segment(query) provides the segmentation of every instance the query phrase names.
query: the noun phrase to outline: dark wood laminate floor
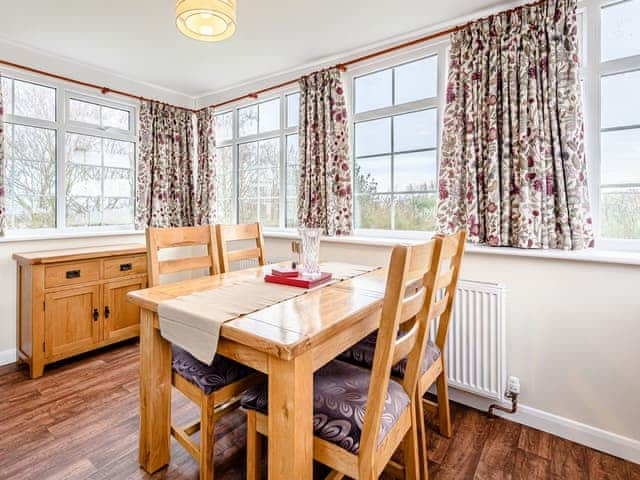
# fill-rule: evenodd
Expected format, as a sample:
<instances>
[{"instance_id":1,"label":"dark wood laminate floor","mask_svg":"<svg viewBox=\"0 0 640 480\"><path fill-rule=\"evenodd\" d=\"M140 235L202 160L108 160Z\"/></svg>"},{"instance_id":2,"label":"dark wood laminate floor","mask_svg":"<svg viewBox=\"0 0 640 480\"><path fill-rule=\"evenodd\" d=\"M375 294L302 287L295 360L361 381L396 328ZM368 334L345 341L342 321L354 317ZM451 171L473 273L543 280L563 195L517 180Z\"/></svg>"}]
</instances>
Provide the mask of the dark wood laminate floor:
<instances>
[{"instance_id":1,"label":"dark wood laminate floor","mask_svg":"<svg viewBox=\"0 0 640 480\"><path fill-rule=\"evenodd\" d=\"M0 479L50 479L81 480L161 479L190 480L199 478L197 464L172 439L172 461L168 468L150 477L138 468L137 457L138 407L138 344L129 343L48 368L44 377L36 380L28 379L25 368L13 365L0 367ZM451 479L607 479L640 480L640 466L619 459L533 429L500 419L489 419L481 412L453 404L454 437L449 440L430 430L429 453L431 478L436 480ZM216 431L216 479L244 479L244 415L240 411L226 418ZM197 409L176 392L174 400L174 415L184 422L197 416Z\"/></svg>"}]
</instances>

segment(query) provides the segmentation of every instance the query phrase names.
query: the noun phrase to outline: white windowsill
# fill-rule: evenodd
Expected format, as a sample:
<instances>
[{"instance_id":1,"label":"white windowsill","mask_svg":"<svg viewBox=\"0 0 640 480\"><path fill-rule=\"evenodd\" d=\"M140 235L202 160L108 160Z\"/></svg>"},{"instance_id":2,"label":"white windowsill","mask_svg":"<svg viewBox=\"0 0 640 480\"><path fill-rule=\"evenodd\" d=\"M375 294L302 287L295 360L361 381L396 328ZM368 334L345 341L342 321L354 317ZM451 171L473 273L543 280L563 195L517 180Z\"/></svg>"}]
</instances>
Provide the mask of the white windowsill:
<instances>
[{"instance_id":1,"label":"white windowsill","mask_svg":"<svg viewBox=\"0 0 640 480\"><path fill-rule=\"evenodd\" d=\"M623 251L596 249L577 251L547 250L530 250L507 247L493 247L468 244L466 250L466 254L477 254L522 257L529 257L545 259L556 259L568 261L587 262L628 265L640 265L640 251ZM381 237L353 236L347 237L323 237L322 242L330 243L385 247L391 247L398 244L418 242L420 239ZM296 233L283 231L264 231L265 238L286 239L291 240L300 238Z\"/></svg>"},{"instance_id":2,"label":"white windowsill","mask_svg":"<svg viewBox=\"0 0 640 480\"><path fill-rule=\"evenodd\" d=\"M0 237L0 244L22 242L41 241L52 240L50 241L69 239L77 239L103 237L137 236L143 236L145 231L127 230L116 230L110 231L106 230L98 231L84 231L69 231L56 233L54 232L50 232L39 234L11 235L3 237Z\"/></svg>"}]
</instances>

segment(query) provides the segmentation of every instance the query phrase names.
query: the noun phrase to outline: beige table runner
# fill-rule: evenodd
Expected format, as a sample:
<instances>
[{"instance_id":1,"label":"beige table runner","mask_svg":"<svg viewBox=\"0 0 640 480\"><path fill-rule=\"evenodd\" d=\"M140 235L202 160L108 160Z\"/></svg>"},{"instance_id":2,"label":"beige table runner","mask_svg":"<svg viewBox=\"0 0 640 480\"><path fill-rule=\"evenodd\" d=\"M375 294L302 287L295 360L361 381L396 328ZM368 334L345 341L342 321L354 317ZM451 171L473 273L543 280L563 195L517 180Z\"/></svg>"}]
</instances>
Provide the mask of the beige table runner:
<instances>
[{"instance_id":1,"label":"beige table runner","mask_svg":"<svg viewBox=\"0 0 640 480\"><path fill-rule=\"evenodd\" d=\"M312 290L266 282L260 278L254 278L231 283L212 290L198 292L159 303L158 312L161 335L166 339L184 349L204 363L211 364L216 353L221 325L225 322L307 293ZM370 272L379 268L360 265L329 262L320 264L322 272L331 272L334 280L315 288L322 288L332 284Z\"/></svg>"}]
</instances>

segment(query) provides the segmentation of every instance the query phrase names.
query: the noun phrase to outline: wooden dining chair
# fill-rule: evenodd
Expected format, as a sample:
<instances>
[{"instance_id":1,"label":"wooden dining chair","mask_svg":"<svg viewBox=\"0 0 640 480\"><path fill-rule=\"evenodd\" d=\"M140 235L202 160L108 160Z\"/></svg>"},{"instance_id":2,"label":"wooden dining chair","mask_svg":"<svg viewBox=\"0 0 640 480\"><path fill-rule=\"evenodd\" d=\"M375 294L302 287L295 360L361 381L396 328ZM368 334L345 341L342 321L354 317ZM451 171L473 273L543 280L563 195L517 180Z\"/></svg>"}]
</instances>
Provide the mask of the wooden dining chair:
<instances>
[{"instance_id":1,"label":"wooden dining chair","mask_svg":"<svg viewBox=\"0 0 640 480\"><path fill-rule=\"evenodd\" d=\"M252 259L257 259L259 265L264 266L266 262L265 250L261 224L259 223L253 223L251 224L229 225L217 225L216 227L218 248L219 252L221 272L225 273L230 271L230 264L234 262ZM251 247L235 250L229 250L228 243L236 241L255 241L255 247Z\"/></svg>"},{"instance_id":2,"label":"wooden dining chair","mask_svg":"<svg viewBox=\"0 0 640 480\"><path fill-rule=\"evenodd\" d=\"M418 435L415 402L420 365L429 327L430 309L434 304L434 284L441 242L437 240L423 245L394 247L389 267L384 298L380 314L380 323L372 370L367 369L337 360L332 361L317 371L314 376L314 459L335 470L328 478L336 480L346 476L356 479L376 480L389 463L394 452L402 444L405 458L404 466L394 466L403 470L406 478L419 479ZM255 480L259 475L260 438L258 434L267 435L268 391L266 384L258 384L247 391L242 398L242 406L248 410L247 457L248 479ZM397 381L391 378L391 367L403 358L407 358L404 379Z\"/></svg>"},{"instance_id":3,"label":"wooden dining chair","mask_svg":"<svg viewBox=\"0 0 640 480\"><path fill-rule=\"evenodd\" d=\"M172 349L172 385L200 408L200 420L185 426L171 425L171 434L200 464L200 480L212 480L214 473L214 427L217 420L224 415L239 406L240 395L249 387L262 378L253 370L221 355L216 355L211 366L201 362L184 350L173 344ZM163 228L148 228L146 233L150 286L160 285L160 275L199 270L206 270L211 276L219 273L218 253L213 225L197 227ZM206 247L207 255L167 260L159 260L159 251L177 247ZM200 440L199 444L190 438L200 430Z\"/></svg>"},{"instance_id":4,"label":"wooden dining chair","mask_svg":"<svg viewBox=\"0 0 640 480\"><path fill-rule=\"evenodd\" d=\"M416 401L417 417L419 421L420 455L420 463L423 478L427 478L427 450L426 427L424 420L424 409L437 413L439 420L439 431L444 436L450 438L452 433L447 377L445 365L445 348L461 266L463 258L467 232L461 231L452 235L435 237L441 244L440 264L437 269L437 276L435 280L435 291L441 295L431 311L429 321L439 317L435 338L435 342L428 340L423 356L417 394L422 401ZM377 331L340 355L338 359L366 368L372 368L377 339ZM406 370L406 359L392 366L392 375L397 378L403 378ZM436 381L437 402L433 402L423 397Z\"/></svg>"}]
</instances>

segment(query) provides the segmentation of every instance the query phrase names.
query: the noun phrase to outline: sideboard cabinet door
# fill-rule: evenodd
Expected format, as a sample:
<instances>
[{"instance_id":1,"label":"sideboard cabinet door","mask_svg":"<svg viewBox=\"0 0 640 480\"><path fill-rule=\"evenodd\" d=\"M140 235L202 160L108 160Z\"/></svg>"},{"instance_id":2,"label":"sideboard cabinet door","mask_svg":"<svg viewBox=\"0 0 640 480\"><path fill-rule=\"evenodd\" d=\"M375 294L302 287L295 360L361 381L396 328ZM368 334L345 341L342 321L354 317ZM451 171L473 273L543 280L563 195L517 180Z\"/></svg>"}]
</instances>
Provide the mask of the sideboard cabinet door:
<instances>
[{"instance_id":1,"label":"sideboard cabinet door","mask_svg":"<svg viewBox=\"0 0 640 480\"><path fill-rule=\"evenodd\" d=\"M89 350L96 344L100 342L102 325L100 286L87 286L51 293L45 295L45 359L52 360L65 357Z\"/></svg>"},{"instance_id":2,"label":"sideboard cabinet door","mask_svg":"<svg viewBox=\"0 0 640 480\"><path fill-rule=\"evenodd\" d=\"M108 342L122 340L135 337L139 335L139 318L140 320L139 308L127 300L126 296L128 292L139 290L146 288L146 278L140 278L109 282L104 285L104 341Z\"/></svg>"}]
</instances>

